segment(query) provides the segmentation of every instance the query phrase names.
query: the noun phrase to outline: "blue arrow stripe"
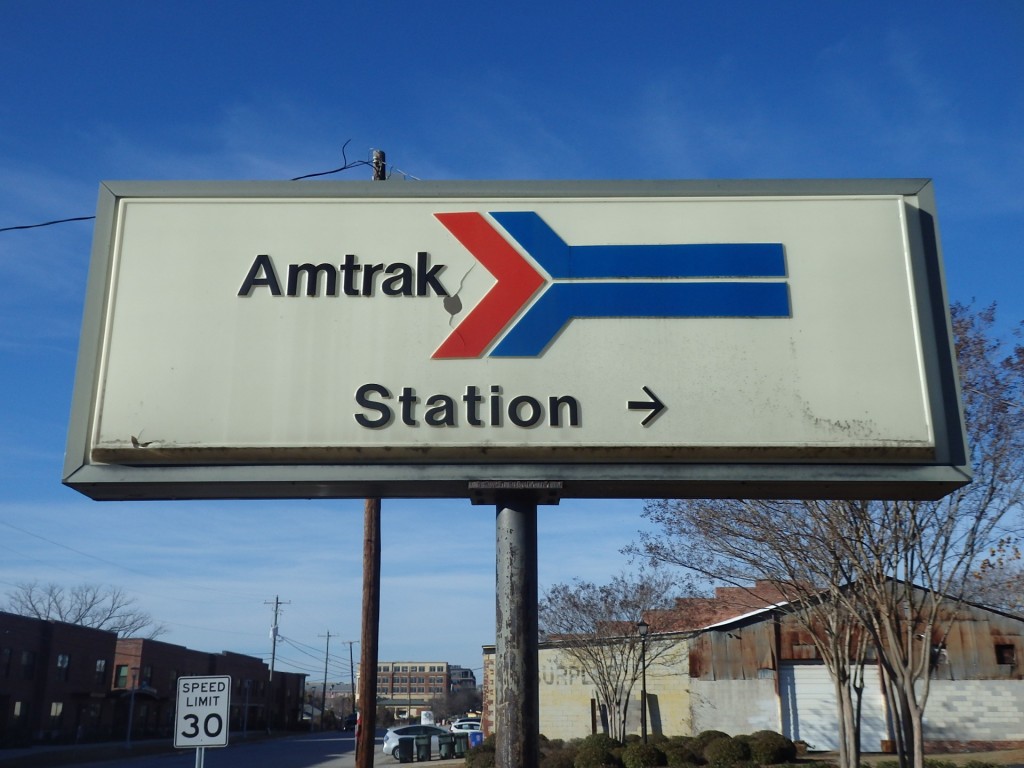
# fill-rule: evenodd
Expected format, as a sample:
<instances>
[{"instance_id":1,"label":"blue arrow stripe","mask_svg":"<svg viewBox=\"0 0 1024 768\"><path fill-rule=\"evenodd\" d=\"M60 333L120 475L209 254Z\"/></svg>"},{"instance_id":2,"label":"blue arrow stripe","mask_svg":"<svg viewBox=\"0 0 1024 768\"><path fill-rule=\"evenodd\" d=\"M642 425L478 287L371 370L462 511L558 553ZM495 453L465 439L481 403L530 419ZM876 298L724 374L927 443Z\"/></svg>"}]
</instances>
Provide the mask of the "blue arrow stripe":
<instances>
[{"instance_id":1,"label":"blue arrow stripe","mask_svg":"<svg viewBox=\"0 0 1024 768\"><path fill-rule=\"evenodd\" d=\"M491 216L555 279L642 278L721 278L782 277L786 276L783 246L779 243L728 243L649 245L568 245L534 211L492 212Z\"/></svg>"},{"instance_id":2,"label":"blue arrow stripe","mask_svg":"<svg viewBox=\"0 0 1024 768\"><path fill-rule=\"evenodd\" d=\"M668 283L660 282L598 283L574 282L570 283L553 283L517 322L490 354L495 357L532 357L540 355L559 333L573 318L628 317L706 318L711 317L790 317L788 285L783 283L731 282L716 283Z\"/></svg>"}]
</instances>

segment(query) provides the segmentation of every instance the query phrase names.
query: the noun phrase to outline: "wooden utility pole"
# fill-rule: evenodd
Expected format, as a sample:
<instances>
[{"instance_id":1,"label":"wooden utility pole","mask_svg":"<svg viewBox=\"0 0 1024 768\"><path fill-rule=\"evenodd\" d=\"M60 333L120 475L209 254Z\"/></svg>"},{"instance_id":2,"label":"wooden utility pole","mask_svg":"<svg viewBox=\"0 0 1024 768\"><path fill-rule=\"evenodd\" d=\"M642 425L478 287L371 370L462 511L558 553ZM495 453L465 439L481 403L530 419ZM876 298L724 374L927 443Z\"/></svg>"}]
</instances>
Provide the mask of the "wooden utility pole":
<instances>
[{"instance_id":1,"label":"wooden utility pole","mask_svg":"<svg viewBox=\"0 0 1024 768\"><path fill-rule=\"evenodd\" d=\"M363 585L362 598L362 629L359 695L360 706L356 742L356 768L372 768L374 757L374 740L376 725L376 707L380 597L381 535L381 500L377 498L366 498L364 510ZM386 181L385 153L381 150L373 150L373 181Z\"/></svg>"},{"instance_id":2,"label":"wooden utility pole","mask_svg":"<svg viewBox=\"0 0 1024 768\"><path fill-rule=\"evenodd\" d=\"M326 641L323 688L321 700L321 713L320 730L324 731L324 718L326 710L326 701L327 689L328 671L329 653L331 633L328 631L326 635ZM311 710L311 720L312 718L312 708Z\"/></svg>"},{"instance_id":3,"label":"wooden utility pole","mask_svg":"<svg viewBox=\"0 0 1024 768\"><path fill-rule=\"evenodd\" d=\"M279 596L275 596L273 603L265 600L265 604L274 606L273 613L273 624L271 629L272 649L268 681L266 701L266 727L268 734L272 730L274 714L274 676L276 656L276 648L278 636L278 623L280 608L281 604L287 604L291 601L280 602Z\"/></svg>"},{"instance_id":4,"label":"wooden utility pole","mask_svg":"<svg viewBox=\"0 0 1024 768\"><path fill-rule=\"evenodd\" d=\"M376 703L380 590L380 570L381 556L380 523L381 501L377 498L368 498L365 503L364 524L362 615L361 668L359 687L359 723L356 741L356 768L372 768L374 757L374 740L376 720Z\"/></svg>"}]
</instances>

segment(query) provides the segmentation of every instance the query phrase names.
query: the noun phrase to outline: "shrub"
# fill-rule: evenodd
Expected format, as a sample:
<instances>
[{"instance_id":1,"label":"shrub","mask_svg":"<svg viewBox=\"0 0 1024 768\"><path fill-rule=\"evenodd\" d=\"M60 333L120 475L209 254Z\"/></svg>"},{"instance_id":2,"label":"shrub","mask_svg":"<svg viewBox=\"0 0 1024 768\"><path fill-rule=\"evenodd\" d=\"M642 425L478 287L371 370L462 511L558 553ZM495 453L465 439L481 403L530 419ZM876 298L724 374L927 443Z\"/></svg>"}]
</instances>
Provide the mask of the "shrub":
<instances>
[{"instance_id":1,"label":"shrub","mask_svg":"<svg viewBox=\"0 0 1024 768\"><path fill-rule=\"evenodd\" d=\"M688 737L684 740L670 740L659 747L667 757L667 766L699 766L705 762L703 756L694 746L694 739Z\"/></svg>"},{"instance_id":2,"label":"shrub","mask_svg":"<svg viewBox=\"0 0 1024 768\"><path fill-rule=\"evenodd\" d=\"M641 740L627 745L622 753L622 762L626 768L653 768L667 765L666 755L656 746L650 743L644 744Z\"/></svg>"},{"instance_id":3,"label":"shrub","mask_svg":"<svg viewBox=\"0 0 1024 768\"><path fill-rule=\"evenodd\" d=\"M574 762L576 755L576 750L573 748L559 748L552 750L546 751L540 762L540 768L574 768Z\"/></svg>"},{"instance_id":4,"label":"shrub","mask_svg":"<svg viewBox=\"0 0 1024 768\"><path fill-rule=\"evenodd\" d=\"M574 768L623 768L621 760L616 756L610 747L599 742L590 742L588 737L577 751L573 763ZM613 739L607 739L612 744L618 744Z\"/></svg>"},{"instance_id":5,"label":"shrub","mask_svg":"<svg viewBox=\"0 0 1024 768\"><path fill-rule=\"evenodd\" d=\"M761 765L773 765L792 762L796 759L797 750L792 741L783 735L770 731L761 731L751 735L748 742L750 749L750 756L753 761Z\"/></svg>"},{"instance_id":6,"label":"shrub","mask_svg":"<svg viewBox=\"0 0 1024 768\"><path fill-rule=\"evenodd\" d=\"M586 737L580 742L580 746L596 745L610 750L623 746L620 742L603 733L594 733Z\"/></svg>"},{"instance_id":7,"label":"shrub","mask_svg":"<svg viewBox=\"0 0 1024 768\"><path fill-rule=\"evenodd\" d=\"M709 742L705 748L703 754L710 768L731 768L750 759L750 747L743 741L726 736L717 738Z\"/></svg>"},{"instance_id":8,"label":"shrub","mask_svg":"<svg viewBox=\"0 0 1024 768\"><path fill-rule=\"evenodd\" d=\"M480 744L471 748L466 752L465 763L468 768L494 768L496 760L496 744L493 735L488 737Z\"/></svg>"},{"instance_id":9,"label":"shrub","mask_svg":"<svg viewBox=\"0 0 1024 768\"><path fill-rule=\"evenodd\" d=\"M716 730L707 730L698 734L694 739L694 748L703 754L704 749L710 742L720 738L729 738L729 734Z\"/></svg>"}]
</instances>

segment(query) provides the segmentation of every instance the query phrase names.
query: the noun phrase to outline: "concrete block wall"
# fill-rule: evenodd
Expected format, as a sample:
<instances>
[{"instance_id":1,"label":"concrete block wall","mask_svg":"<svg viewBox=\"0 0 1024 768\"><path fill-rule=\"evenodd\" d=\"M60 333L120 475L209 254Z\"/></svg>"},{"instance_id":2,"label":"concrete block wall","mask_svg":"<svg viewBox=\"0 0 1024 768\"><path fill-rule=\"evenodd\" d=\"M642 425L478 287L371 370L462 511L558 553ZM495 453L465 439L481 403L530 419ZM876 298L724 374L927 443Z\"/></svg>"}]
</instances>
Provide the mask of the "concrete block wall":
<instances>
[{"instance_id":1,"label":"concrete block wall","mask_svg":"<svg viewBox=\"0 0 1024 768\"><path fill-rule=\"evenodd\" d=\"M930 691L924 714L924 739L929 742L1015 742L1024 740L1024 680L932 680Z\"/></svg>"},{"instance_id":2,"label":"concrete block wall","mask_svg":"<svg viewBox=\"0 0 1024 768\"><path fill-rule=\"evenodd\" d=\"M540 732L550 739L582 739L593 732L595 701L597 697L594 685L574 658L557 648L542 648L539 653ZM690 684L685 646L679 644L648 665L647 682L649 705L648 732L669 735L690 735ZM639 679L634 688L627 719L627 729L639 734L641 729L640 701L641 685ZM597 714L597 729L601 730L600 715Z\"/></svg>"}]
</instances>

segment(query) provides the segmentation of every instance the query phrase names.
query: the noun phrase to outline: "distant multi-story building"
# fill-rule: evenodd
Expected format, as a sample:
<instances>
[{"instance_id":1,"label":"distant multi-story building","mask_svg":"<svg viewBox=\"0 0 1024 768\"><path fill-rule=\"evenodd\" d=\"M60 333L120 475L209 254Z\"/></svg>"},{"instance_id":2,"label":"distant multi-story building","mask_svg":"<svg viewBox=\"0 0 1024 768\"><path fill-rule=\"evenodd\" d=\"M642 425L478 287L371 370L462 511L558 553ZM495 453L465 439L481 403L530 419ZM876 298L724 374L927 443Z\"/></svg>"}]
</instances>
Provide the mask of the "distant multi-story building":
<instances>
[{"instance_id":1,"label":"distant multi-story building","mask_svg":"<svg viewBox=\"0 0 1024 768\"><path fill-rule=\"evenodd\" d=\"M477 684L475 674L472 669L462 667L455 665L449 667L451 692L476 690Z\"/></svg>"},{"instance_id":2,"label":"distant multi-story building","mask_svg":"<svg viewBox=\"0 0 1024 768\"><path fill-rule=\"evenodd\" d=\"M461 690L469 690L477 688L473 670L441 661L394 661L390 662L379 662L377 666L377 697L379 704L390 710L398 717L418 717L421 710L425 709L432 699Z\"/></svg>"}]
</instances>

